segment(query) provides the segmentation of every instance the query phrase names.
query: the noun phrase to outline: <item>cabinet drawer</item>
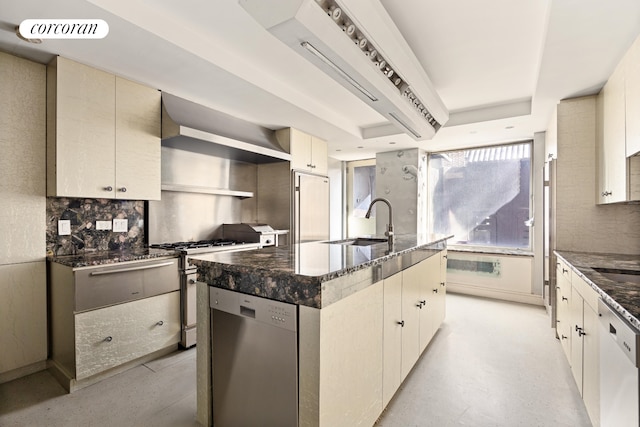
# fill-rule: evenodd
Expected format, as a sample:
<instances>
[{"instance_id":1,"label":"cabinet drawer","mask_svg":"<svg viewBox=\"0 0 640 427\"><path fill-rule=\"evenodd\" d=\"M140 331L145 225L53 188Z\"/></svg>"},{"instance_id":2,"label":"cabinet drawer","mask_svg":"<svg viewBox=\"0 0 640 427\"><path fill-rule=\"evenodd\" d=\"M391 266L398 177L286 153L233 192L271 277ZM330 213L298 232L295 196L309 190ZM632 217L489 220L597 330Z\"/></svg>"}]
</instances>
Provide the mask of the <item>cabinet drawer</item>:
<instances>
[{"instance_id":1,"label":"cabinet drawer","mask_svg":"<svg viewBox=\"0 0 640 427\"><path fill-rule=\"evenodd\" d=\"M179 342L180 330L179 291L165 294L75 315L75 327L76 379L85 378L164 348Z\"/></svg>"},{"instance_id":2,"label":"cabinet drawer","mask_svg":"<svg viewBox=\"0 0 640 427\"><path fill-rule=\"evenodd\" d=\"M167 258L141 262L129 262L99 267L91 267L74 270L75 280L75 311L79 312L140 299L178 290L180 285L180 281L177 258Z\"/></svg>"}]
</instances>

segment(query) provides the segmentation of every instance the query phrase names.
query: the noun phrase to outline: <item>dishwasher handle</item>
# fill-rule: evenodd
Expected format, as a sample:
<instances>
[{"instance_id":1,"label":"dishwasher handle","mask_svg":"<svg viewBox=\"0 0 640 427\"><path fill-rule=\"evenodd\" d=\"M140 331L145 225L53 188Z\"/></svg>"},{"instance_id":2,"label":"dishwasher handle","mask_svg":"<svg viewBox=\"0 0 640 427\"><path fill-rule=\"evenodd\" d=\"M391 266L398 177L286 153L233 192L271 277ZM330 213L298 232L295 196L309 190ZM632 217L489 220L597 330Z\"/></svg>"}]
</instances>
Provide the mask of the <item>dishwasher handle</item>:
<instances>
[{"instance_id":1,"label":"dishwasher handle","mask_svg":"<svg viewBox=\"0 0 640 427\"><path fill-rule=\"evenodd\" d=\"M173 265L175 261L165 262L156 264L140 266L123 268L92 272L91 271L90 276L96 276L112 274L127 272L143 270L158 268Z\"/></svg>"}]
</instances>

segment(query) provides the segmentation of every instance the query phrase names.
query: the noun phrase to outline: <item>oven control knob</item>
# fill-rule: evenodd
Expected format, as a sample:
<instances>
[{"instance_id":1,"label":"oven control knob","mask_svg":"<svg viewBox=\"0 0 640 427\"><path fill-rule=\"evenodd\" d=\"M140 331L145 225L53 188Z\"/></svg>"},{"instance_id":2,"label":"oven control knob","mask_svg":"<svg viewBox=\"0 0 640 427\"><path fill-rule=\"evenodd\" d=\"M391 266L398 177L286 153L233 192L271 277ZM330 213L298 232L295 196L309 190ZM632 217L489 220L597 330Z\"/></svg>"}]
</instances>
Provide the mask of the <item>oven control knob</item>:
<instances>
[{"instance_id":1,"label":"oven control knob","mask_svg":"<svg viewBox=\"0 0 640 427\"><path fill-rule=\"evenodd\" d=\"M266 241L265 239L265 244L271 244L272 243L271 240L267 239Z\"/></svg>"}]
</instances>

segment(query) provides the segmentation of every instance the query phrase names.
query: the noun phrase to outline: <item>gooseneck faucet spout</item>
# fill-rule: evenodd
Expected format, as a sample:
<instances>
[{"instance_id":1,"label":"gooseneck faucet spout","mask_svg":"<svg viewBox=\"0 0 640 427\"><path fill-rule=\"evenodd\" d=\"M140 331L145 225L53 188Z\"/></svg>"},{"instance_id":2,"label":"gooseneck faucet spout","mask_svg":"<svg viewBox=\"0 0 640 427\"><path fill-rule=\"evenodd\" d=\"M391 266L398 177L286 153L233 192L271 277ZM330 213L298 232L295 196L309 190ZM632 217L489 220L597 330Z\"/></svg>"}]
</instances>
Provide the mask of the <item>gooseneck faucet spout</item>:
<instances>
[{"instance_id":1,"label":"gooseneck faucet spout","mask_svg":"<svg viewBox=\"0 0 640 427\"><path fill-rule=\"evenodd\" d=\"M387 199L383 198L376 198L371 201L370 205L366 214L365 213L365 218L369 219L371 215L372 208L376 202L381 202L385 203L388 207L389 213L389 223L387 226L387 230L384 235L388 237L389 249L391 252L393 249L394 234L393 221L393 212L392 207L390 203Z\"/></svg>"}]
</instances>

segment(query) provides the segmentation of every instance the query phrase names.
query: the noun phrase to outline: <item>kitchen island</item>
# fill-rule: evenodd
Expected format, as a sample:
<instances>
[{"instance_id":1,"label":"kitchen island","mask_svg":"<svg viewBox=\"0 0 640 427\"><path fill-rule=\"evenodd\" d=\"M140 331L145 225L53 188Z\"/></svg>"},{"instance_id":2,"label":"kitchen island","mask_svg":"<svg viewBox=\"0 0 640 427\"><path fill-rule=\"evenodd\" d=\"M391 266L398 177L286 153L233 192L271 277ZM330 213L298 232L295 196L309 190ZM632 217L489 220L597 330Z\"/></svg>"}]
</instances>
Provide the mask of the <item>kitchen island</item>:
<instances>
[{"instance_id":1,"label":"kitchen island","mask_svg":"<svg viewBox=\"0 0 640 427\"><path fill-rule=\"evenodd\" d=\"M451 236L437 235L406 235L396 237L392 252L386 241L360 247L348 241L303 243L295 246L273 247L252 251L195 256L191 261L198 269L198 421L204 425L212 424L212 351L211 340L210 289L221 288L259 297L295 304L298 312L298 425L320 426L351 425L373 425L437 330L444 317L446 257L446 240Z\"/></svg>"}]
</instances>

